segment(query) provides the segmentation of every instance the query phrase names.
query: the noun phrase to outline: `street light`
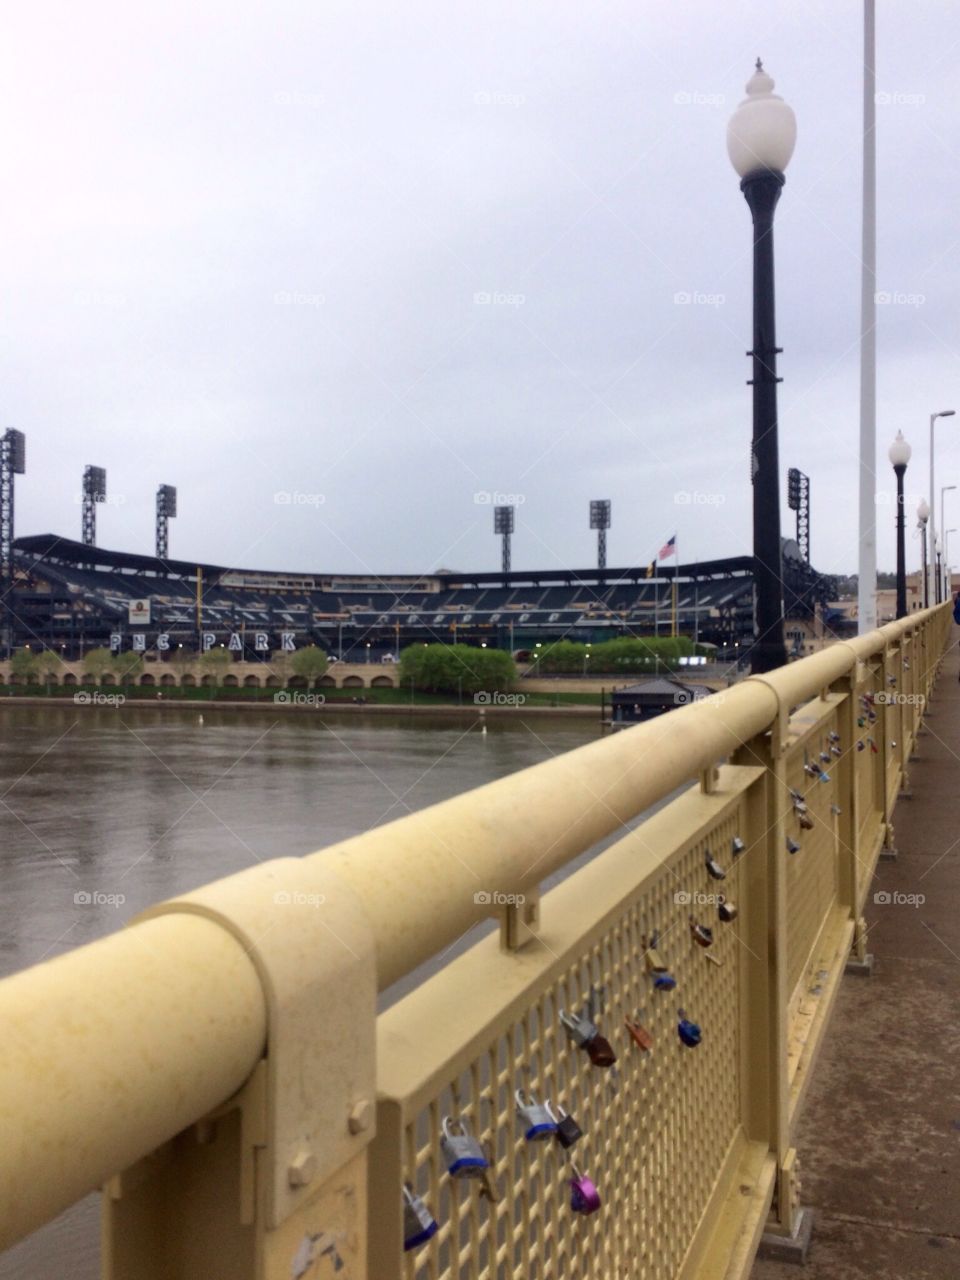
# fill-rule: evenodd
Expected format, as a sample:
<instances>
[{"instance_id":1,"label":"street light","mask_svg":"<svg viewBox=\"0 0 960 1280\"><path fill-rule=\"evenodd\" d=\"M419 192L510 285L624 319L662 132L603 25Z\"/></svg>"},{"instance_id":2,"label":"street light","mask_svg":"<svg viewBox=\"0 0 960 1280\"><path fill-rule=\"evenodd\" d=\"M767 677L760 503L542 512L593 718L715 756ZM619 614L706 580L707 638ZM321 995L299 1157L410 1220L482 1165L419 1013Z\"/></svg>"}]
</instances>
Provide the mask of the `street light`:
<instances>
[{"instance_id":1,"label":"street light","mask_svg":"<svg viewBox=\"0 0 960 1280\"><path fill-rule=\"evenodd\" d=\"M929 584L927 572L927 525L930 514L930 508L926 499L921 499L917 509L918 523L922 538L922 559L923 607L927 608L929 604Z\"/></svg>"},{"instance_id":2,"label":"street light","mask_svg":"<svg viewBox=\"0 0 960 1280\"><path fill-rule=\"evenodd\" d=\"M940 565L938 563L937 594L937 602L939 603L947 598L948 593L945 579L942 574ZM944 498L945 492L952 490L956 490L957 485L949 485L945 486L941 486L940 493L941 500L940 505L940 513L941 519L939 529L940 535L945 527L944 506ZM943 563L946 564L946 557L944 553L944 558Z\"/></svg>"},{"instance_id":3,"label":"street light","mask_svg":"<svg viewBox=\"0 0 960 1280\"><path fill-rule=\"evenodd\" d=\"M773 93L774 83L757 58L756 70L746 85L747 96L728 122L727 149L752 215L754 260L753 335L752 363L753 411L752 455L754 571L756 587L756 634L751 656L751 671L760 674L787 663L783 631L783 608L777 419L777 390L774 285L773 232L774 211L784 183L784 171L792 155L796 138L796 122L792 109Z\"/></svg>"},{"instance_id":4,"label":"street light","mask_svg":"<svg viewBox=\"0 0 960 1280\"><path fill-rule=\"evenodd\" d=\"M944 599L949 600L952 594L952 578L949 555L949 535L958 531L955 527L944 532Z\"/></svg>"},{"instance_id":5,"label":"street light","mask_svg":"<svg viewBox=\"0 0 960 1280\"><path fill-rule=\"evenodd\" d=\"M954 416L956 411L951 409L944 411L938 411L930 415L930 456L929 461L930 473L929 504L932 509L934 505L936 492L934 481L934 427L937 419ZM930 527L931 541L931 550L936 533L935 520L935 511L931 511L932 518ZM933 585L932 580L927 586L927 599L933 596ZM931 556L931 579L933 571L932 556Z\"/></svg>"},{"instance_id":6,"label":"street light","mask_svg":"<svg viewBox=\"0 0 960 1280\"><path fill-rule=\"evenodd\" d=\"M888 455L895 472L897 480L897 505L896 524L897 546L896 591L896 618L899 619L907 615L905 565L904 494L904 475L912 453L910 445L904 438L902 431L898 431L896 439L890 447Z\"/></svg>"}]
</instances>

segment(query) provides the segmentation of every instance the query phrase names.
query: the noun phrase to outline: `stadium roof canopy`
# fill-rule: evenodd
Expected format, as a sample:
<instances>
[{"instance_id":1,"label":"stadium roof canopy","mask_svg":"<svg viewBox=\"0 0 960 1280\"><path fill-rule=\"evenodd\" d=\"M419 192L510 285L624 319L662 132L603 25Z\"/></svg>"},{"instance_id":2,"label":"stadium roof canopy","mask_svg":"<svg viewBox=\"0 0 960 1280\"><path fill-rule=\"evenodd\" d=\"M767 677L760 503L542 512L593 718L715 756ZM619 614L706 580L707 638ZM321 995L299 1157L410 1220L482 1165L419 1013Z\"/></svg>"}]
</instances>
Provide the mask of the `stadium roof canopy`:
<instances>
[{"instance_id":1,"label":"stadium roof canopy","mask_svg":"<svg viewBox=\"0 0 960 1280\"><path fill-rule=\"evenodd\" d=\"M296 576L357 581L409 582L412 577L439 581L444 587L467 586L562 584L566 585L629 582L639 582L647 577L649 563L625 568L604 568L524 570L482 572L446 570L418 575L402 574L365 574L352 571L340 573L326 571L314 573L290 570L245 570L236 566L223 566L106 549L51 534L43 534L16 538L13 548L25 558L32 558L37 565L44 561L74 565L117 573L143 574L158 577L194 577L199 567L205 578L214 579L227 573L249 573L261 576ZM753 574L753 559L749 555L679 565L680 578L705 580ZM672 578L677 570L671 564L657 567L657 577Z\"/></svg>"}]
</instances>

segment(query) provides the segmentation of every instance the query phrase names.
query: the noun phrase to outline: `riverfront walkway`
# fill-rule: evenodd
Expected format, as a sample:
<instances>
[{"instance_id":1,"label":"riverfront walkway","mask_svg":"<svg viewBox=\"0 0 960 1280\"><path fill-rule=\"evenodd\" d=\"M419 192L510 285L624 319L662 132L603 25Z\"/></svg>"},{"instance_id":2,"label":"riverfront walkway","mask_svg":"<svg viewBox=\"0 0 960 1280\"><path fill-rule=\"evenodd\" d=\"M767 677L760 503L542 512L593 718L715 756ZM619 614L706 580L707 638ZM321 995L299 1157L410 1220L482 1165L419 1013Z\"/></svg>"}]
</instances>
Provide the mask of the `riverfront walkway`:
<instances>
[{"instance_id":1,"label":"riverfront walkway","mask_svg":"<svg viewBox=\"0 0 960 1280\"><path fill-rule=\"evenodd\" d=\"M894 815L898 861L881 861L865 908L875 972L870 978L845 977L796 1135L803 1185L802 1201L816 1212L807 1268L758 1260L750 1280L955 1280L960 1274L960 754L960 689L956 640L946 655L910 772L912 799L901 798ZM896 903L896 895L925 895L922 904ZM877 902L874 895L886 892L893 901Z\"/></svg>"}]
</instances>

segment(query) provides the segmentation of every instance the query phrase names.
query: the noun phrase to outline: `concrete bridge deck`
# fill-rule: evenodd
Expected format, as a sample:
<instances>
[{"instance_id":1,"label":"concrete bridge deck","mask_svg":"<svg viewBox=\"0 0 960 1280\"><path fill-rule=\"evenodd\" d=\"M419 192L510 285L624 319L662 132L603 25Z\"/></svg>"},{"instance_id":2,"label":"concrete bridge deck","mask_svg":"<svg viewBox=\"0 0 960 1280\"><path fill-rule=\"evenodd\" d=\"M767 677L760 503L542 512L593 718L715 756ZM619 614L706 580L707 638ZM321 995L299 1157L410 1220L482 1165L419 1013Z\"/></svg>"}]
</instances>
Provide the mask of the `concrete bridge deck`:
<instances>
[{"instance_id":1,"label":"concrete bridge deck","mask_svg":"<svg viewBox=\"0 0 960 1280\"><path fill-rule=\"evenodd\" d=\"M912 799L901 798L894 815L898 860L881 862L865 908L875 969L870 978L845 977L799 1127L795 1145L802 1154L803 1202L815 1210L813 1237L806 1268L760 1260L753 1266L753 1280L955 1280L960 1274L960 792L960 691L956 642L944 661L910 773ZM923 895L923 902L912 906L910 895Z\"/></svg>"}]
</instances>

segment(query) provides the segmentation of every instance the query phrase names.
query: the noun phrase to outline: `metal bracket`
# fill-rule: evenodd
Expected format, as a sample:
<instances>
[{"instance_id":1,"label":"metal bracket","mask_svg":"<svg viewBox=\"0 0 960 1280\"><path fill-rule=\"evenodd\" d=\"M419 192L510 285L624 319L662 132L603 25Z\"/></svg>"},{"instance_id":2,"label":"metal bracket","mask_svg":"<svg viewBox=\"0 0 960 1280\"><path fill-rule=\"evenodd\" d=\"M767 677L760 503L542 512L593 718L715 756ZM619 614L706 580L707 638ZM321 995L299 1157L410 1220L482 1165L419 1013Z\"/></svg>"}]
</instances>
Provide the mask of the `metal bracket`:
<instances>
[{"instance_id":1,"label":"metal bracket","mask_svg":"<svg viewBox=\"0 0 960 1280\"><path fill-rule=\"evenodd\" d=\"M372 1139L375 1084L376 975L373 938L359 902L333 875L307 860L289 858L271 861L146 911L141 919L171 912L193 912L217 921L243 943L260 974L268 1009L267 1092L268 1141L265 1165L267 1226L276 1228L318 1184L348 1163ZM367 1115L367 1124L350 1124L358 1107Z\"/></svg>"},{"instance_id":2,"label":"metal bracket","mask_svg":"<svg viewBox=\"0 0 960 1280\"><path fill-rule=\"evenodd\" d=\"M210 1280L274 1280L308 1272L313 1264L365 1266L366 1149L376 1133L376 971L374 938L360 902L319 860L287 858L266 863L149 910L141 918L188 912L213 921L241 942L260 976L267 1013L267 1050L239 1091L152 1154L110 1181L104 1201L104 1276L112 1280L158 1280L170 1274L202 1274ZM197 1027L198 1070L211 1046L204 1044L204 1028Z\"/></svg>"},{"instance_id":3,"label":"metal bracket","mask_svg":"<svg viewBox=\"0 0 960 1280\"><path fill-rule=\"evenodd\" d=\"M537 891L526 894L522 903L513 902L505 904L499 911L501 949L505 951L516 951L535 939L539 928L540 912L540 893Z\"/></svg>"}]
</instances>

